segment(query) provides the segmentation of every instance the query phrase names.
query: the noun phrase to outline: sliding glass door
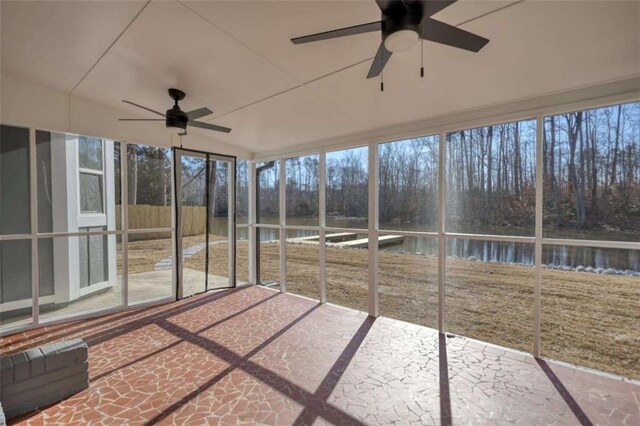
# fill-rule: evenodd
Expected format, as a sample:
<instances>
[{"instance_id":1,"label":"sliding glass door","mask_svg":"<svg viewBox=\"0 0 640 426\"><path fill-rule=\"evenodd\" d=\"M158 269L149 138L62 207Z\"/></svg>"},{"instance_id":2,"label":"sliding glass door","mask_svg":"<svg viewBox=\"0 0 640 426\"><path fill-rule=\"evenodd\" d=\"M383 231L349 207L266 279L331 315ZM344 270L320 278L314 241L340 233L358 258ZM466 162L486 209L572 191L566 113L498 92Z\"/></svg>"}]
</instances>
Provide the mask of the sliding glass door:
<instances>
[{"instance_id":1,"label":"sliding glass door","mask_svg":"<svg viewBox=\"0 0 640 426\"><path fill-rule=\"evenodd\" d=\"M235 242L234 184L235 180L235 158L181 149L175 149L177 215L176 220L179 297L186 297L213 289L235 287L235 266L234 262Z\"/></svg>"}]
</instances>

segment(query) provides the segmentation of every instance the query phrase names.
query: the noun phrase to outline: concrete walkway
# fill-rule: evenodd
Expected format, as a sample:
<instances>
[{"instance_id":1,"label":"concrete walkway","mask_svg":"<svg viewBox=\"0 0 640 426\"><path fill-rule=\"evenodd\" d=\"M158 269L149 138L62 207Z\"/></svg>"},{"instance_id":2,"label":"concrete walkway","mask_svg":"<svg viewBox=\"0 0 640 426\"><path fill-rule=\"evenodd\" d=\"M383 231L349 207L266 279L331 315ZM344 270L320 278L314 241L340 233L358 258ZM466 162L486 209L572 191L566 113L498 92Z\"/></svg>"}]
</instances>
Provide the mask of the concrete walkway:
<instances>
[{"instance_id":1,"label":"concrete walkway","mask_svg":"<svg viewBox=\"0 0 640 426\"><path fill-rule=\"evenodd\" d=\"M122 276L118 276L115 285L106 291L96 293L63 305L48 305L41 307L40 318L45 321L94 311L111 307L121 306L123 301L122 286ZM128 299L130 304L145 302L171 297L173 293L173 270L164 270L139 273L129 275L128 282ZM185 297L205 291L205 273L184 267L183 274L183 293ZM209 273L208 280L209 290L228 287L229 283L228 277L216 276ZM16 325L30 322L31 312L26 313L28 314L1 318L3 326L10 324Z\"/></svg>"},{"instance_id":2,"label":"concrete walkway","mask_svg":"<svg viewBox=\"0 0 640 426\"><path fill-rule=\"evenodd\" d=\"M200 243L183 249L182 258L183 262L206 248L208 244L204 243ZM169 256L161 260L154 265L154 270L157 271L168 270L172 268L173 262L173 257ZM221 240L219 241L215 241L209 242L209 246L223 243L227 243L227 240Z\"/></svg>"}]
</instances>

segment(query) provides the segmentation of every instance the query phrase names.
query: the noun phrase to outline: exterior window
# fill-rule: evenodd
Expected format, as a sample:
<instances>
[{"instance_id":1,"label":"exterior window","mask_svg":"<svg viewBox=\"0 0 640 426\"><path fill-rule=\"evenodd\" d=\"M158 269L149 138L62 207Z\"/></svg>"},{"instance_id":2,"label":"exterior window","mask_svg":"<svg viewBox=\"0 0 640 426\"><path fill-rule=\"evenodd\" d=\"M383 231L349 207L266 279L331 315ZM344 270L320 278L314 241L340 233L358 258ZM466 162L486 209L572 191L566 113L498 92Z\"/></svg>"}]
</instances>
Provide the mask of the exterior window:
<instances>
[{"instance_id":1,"label":"exterior window","mask_svg":"<svg viewBox=\"0 0 640 426\"><path fill-rule=\"evenodd\" d=\"M80 288L85 288L109 280L108 269L108 252L109 248L107 235L90 235L78 237L79 255ZM105 228L88 228L80 230L93 231L105 231Z\"/></svg>"},{"instance_id":2,"label":"exterior window","mask_svg":"<svg viewBox=\"0 0 640 426\"><path fill-rule=\"evenodd\" d=\"M11 235L26 234L30 232L30 212L29 208L30 198L29 140L29 133L28 129L1 125L0 131L0 235Z\"/></svg>"},{"instance_id":3,"label":"exterior window","mask_svg":"<svg viewBox=\"0 0 640 426\"><path fill-rule=\"evenodd\" d=\"M79 174L80 200L80 209L81 213L104 213L104 183L103 179L104 175L103 164L103 141L99 139L84 137L79 137L78 142Z\"/></svg>"}]
</instances>

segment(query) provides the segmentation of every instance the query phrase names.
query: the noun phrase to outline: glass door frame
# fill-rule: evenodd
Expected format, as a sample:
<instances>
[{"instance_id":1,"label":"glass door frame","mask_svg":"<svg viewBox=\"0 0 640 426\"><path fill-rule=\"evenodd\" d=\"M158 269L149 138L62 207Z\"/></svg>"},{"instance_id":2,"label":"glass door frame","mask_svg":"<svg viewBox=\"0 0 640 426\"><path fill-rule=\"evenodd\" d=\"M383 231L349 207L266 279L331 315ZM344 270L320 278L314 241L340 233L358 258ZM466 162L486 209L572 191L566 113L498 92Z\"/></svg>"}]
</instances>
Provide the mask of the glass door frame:
<instances>
[{"instance_id":1,"label":"glass door frame","mask_svg":"<svg viewBox=\"0 0 640 426\"><path fill-rule=\"evenodd\" d=\"M196 294L205 293L209 291L208 277L209 273L209 225L210 221L209 214L210 205L209 198L210 191L209 184L209 167L210 161L220 161L229 163L228 204L228 279L229 283L228 287L219 287L214 289L236 288L236 178L237 157L178 147L173 147L174 175L173 195L175 202L174 218L176 263L175 275L176 279L176 301L184 298L182 246L182 224L181 220L182 208L182 156L198 157L205 159L206 187L206 220L205 241L206 245L205 264L205 291Z\"/></svg>"}]
</instances>

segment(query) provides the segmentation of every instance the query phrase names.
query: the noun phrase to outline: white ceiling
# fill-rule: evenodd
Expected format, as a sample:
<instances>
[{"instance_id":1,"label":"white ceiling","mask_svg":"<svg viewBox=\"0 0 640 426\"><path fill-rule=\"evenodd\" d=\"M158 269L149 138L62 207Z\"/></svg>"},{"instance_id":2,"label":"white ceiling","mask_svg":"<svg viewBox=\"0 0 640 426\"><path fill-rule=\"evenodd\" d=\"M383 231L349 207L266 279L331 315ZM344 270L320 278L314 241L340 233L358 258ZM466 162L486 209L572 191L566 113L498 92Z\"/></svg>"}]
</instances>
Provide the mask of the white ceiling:
<instances>
[{"instance_id":1,"label":"white ceiling","mask_svg":"<svg viewBox=\"0 0 640 426\"><path fill-rule=\"evenodd\" d=\"M490 1L460 0L434 17L491 39L490 43L478 54L424 42L425 78L419 78L420 46L393 56L384 71L385 91L379 92L379 79L364 78L379 42L379 34L373 33L297 46L288 41L292 37L377 20L380 14L373 0L351 1L153 1L118 2L86 1L1 1L1 72L122 110L123 116L145 116L144 112L121 103L124 98L163 111L171 105L165 89L176 86L188 94L183 106L186 110L206 106L215 112L210 122L234 128L230 135L194 130L197 134L242 147L257 154L299 146L380 128L633 76L640 75L640 3L616 1Z\"/></svg>"}]
</instances>

